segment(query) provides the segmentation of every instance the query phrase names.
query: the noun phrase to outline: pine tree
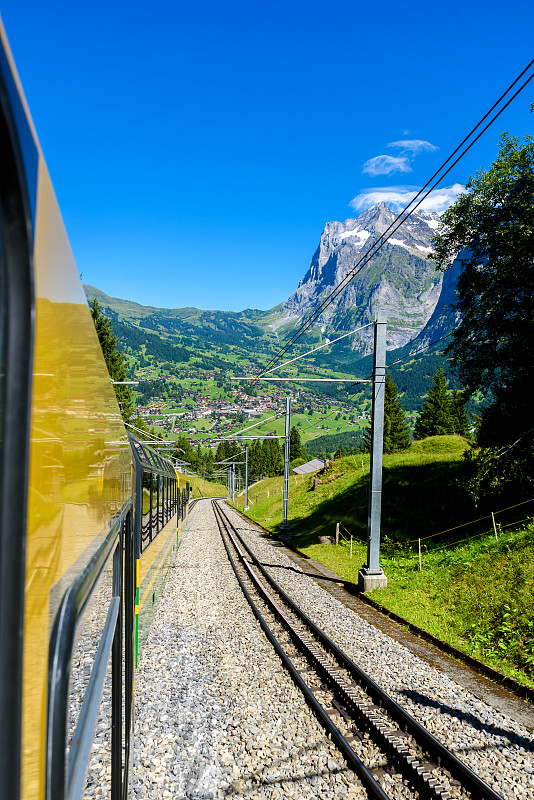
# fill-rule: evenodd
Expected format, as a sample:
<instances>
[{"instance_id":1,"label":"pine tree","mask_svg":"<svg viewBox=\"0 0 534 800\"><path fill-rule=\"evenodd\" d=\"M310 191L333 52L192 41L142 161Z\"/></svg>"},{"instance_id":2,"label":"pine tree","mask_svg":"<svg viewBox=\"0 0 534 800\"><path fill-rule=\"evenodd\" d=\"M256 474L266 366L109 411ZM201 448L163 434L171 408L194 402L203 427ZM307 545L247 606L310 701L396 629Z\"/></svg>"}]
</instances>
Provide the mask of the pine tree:
<instances>
[{"instance_id":1,"label":"pine tree","mask_svg":"<svg viewBox=\"0 0 534 800\"><path fill-rule=\"evenodd\" d=\"M230 455L228 447L228 442L224 440L218 444L216 452L216 456L215 461L218 462L224 461Z\"/></svg>"},{"instance_id":2,"label":"pine tree","mask_svg":"<svg viewBox=\"0 0 534 800\"><path fill-rule=\"evenodd\" d=\"M268 476L272 476L275 474L273 466L271 462L270 440L264 439L261 446L261 457L262 473Z\"/></svg>"},{"instance_id":3,"label":"pine tree","mask_svg":"<svg viewBox=\"0 0 534 800\"><path fill-rule=\"evenodd\" d=\"M117 349L118 338L113 335L111 320L103 314L98 301L94 298L90 307L91 314L111 380L116 381L124 381L128 379L124 354ZM114 389L124 422L130 421L133 415L135 406L134 396L130 387L126 385L114 385Z\"/></svg>"},{"instance_id":4,"label":"pine tree","mask_svg":"<svg viewBox=\"0 0 534 800\"><path fill-rule=\"evenodd\" d=\"M398 397L398 392L397 387L389 372L386 377L384 411L384 452L391 453L406 449L410 446L410 434L403 407Z\"/></svg>"},{"instance_id":5,"label":"pine tree","mask_svg":"<svg viewBox=\"0 0 534 800\"><path fill-rule=\"evenodd\" d=\"M431 436L440 435L454 434L455 430L451 398L447 386L447 380L443 369L439 367L434 377L433 383L428 392L415 426L414 434L416 439L420 439Z\"/></svg>"},{"instance_id":6,"label":"pine tree","mask_svg":"<svg viewBox=\"0 0 534 800\"><path fill-rule=\"evenodd\" d=\"M299 432L295 426L292 426L290 433L290 462L297 458L300 458L302 454L302 446Z\"/></svg>"},{"instance_id":7,"label":"pine tree","mask_svg":"<svg viewBox=\"0 0 534 800\"><path fill-rule=\"evenodd\" d=\"M397 387L389 372L386 376L384 404L384 452L389 453L395 452L406 449L410 446L410 434L403 407L398 397L398 392ZM364 438L362 448L362 452L370 452L371 448L371 425L370 423L364 434Z\"/></svg>"},{"instance_id":8,"label":"pine tree","mask_svg":"<svg viewBox=\"0 0 534 800\"><path fill-rule=\"evenodd\" d=\"M346 456L347 453L345 448L344 448L342 444L340 444L338 448L334 454L334 459L342 458L342 457Z\"/></svg>"},{"instance_id":9,"label":"pine tree","mask_svg":"<svg viewBox=\"0 0 534 800\"><path fill-rule=\"evenodd\" d=\"M283 449L281 449L277 439L269 440L271 456L272 471L272 475L282 475L284 468L283 453Z\"/></svg>"},{"instance_id":10,"label":"pine tree","mask_svg":"<svg viewBox=\"0 0 534 800\"><path fill-rule=\"evenodd\" d=\"M469 424L469 420L462 393L457 390L453 390L451 400L451 412L453 423L454 433L460 436L469 437L470 433Z\"/></svg>"},{"instance_id":11,"label":"pine tree","mask_svg":"<svg viewBox=\"0 0 534 800\"><path fill-rule=\"evenodd\" d=\"M255 439L252 444L249 450L249 472L252 479L259 479L260 474L262 474L261 463L261 442L259 439Z\"/></svg>"}]
</instances>

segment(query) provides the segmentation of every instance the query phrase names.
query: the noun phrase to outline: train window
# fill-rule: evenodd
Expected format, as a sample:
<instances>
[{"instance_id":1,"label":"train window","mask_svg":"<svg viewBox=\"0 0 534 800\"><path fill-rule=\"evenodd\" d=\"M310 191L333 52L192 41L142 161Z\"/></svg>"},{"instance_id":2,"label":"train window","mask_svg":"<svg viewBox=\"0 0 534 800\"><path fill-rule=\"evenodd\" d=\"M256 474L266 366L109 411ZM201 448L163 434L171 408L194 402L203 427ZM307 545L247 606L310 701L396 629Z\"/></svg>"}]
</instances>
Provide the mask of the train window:
<instances>
[{"instance_id":1,"label":"train window","mask_svg":"<svg viewBox=\"0 0 534 800\"><path fill-rule=\"evenodd\" d=\"M113 599L113 578L114 556L110 555L93 589L76 627L76 636L71 656L68 703L67 708L67 732L65 760L67 765L67 785L80 787L85 784L84 797L93 792L98 784L104 796L108 796L111 777L111 733L112 673L110 652L107 656L105 673L100 696L94 692L99 651L105 636L107 619ZM79 744L83 737L85 727L95 732L90 737L92 743L90 753L78 753L77 749L84 750ZM79 760L82 766L77 769L74 765ZM119 548L115 549L115 562ZM121 553L118 560L122 563ZM73 796L80 796L78 791Z\"/></svg>"},{"instance_id":2,"label":"train window","mask_svg":"<svg viewBox=\"0 0 534 800\"><path fill-rule=\"evenodd\" d=\"M67 730L67 749L71 746L74 733L80 717L81 705L86 695L97 652L105 626L108 611L113 595L113 589L112 558L108 560L93 590L76 627L76 634L71 659Z\"/></svg>"}]
</instances>

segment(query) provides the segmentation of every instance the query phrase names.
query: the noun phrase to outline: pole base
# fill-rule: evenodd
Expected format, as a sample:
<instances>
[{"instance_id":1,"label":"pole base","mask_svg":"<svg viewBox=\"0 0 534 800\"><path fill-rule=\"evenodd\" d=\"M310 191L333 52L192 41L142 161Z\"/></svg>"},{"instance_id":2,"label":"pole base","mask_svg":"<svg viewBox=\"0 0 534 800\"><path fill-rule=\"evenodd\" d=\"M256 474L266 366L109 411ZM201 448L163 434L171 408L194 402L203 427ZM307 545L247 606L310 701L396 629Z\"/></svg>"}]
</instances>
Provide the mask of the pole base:
<instances>
[{"instance_id":1,"label":"pole base","mask_svg":"<svg viewBox=\"0 0 534 800\"><path fill-rule=\"evenodd\" d=\"M243 507L243 509L244 511L248 511L249 510L249 506L247 505Z\"/></svg>"},{"instance_id":2,"label":"pole base","mask_svg":"<svg viewBox=\"0 0 534 800\"><path fill-rule=\"evenodd\" d=\"M387 578L382 569L377 572L370 572L364 567L358 571L358 591L365 593L375 590L373 589L386 588L387 586Z\"/></svg>"}]
</instances>

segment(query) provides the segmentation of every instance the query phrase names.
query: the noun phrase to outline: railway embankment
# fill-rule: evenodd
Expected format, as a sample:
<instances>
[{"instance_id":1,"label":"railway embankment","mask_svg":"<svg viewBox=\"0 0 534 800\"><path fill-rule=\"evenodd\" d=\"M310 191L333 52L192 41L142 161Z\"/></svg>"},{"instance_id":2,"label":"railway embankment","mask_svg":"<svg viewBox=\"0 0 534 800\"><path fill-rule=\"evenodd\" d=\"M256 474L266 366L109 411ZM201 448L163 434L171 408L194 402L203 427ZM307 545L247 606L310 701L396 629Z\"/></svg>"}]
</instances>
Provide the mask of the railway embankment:
<instances>
[{"instance_id":1,"label":"railway embankment","mask_svg":"<svg viewBox=\"0 0 534 800\"><path fill-rule=\"evenodd\" d=\"M388 588L372 592L372 598L405 619L524 685L534 690L534 524L534 501L528 498L496 499L476 508L463 489L464 465L462 455L468 443L457 437L437 437L414 443L406 453L384 456L384 481L381 561L388 578ZM357 583L358 570L366 560L366 544L368 456L351 456L334 462L322 473L290 479L288 544L327 566L348 582ZM274 478L255 488L247 515L277 536L282 510L282 481ZM319 537L329 536L334 542L320 543ZM339 523L339 545L335 544L336 527Z\"/></svg>"},{"instance_id":2,"label":"railway embankment","mask_svg":"<svg viewBox=\"0 0 534 800\"><path fill-rule=\"evenodd\" d=\"M134 797L286 797L365 798L366 792L327 737L277 658L241 593L221 541L210 500L197 502L188 517L167 586L139 665L136 696L136 748L134 768ZM263 532L234 513L233 517L241 535L284 589L378 684L504 798L531 798L534 781L534 735L527 728L484 702L334 598L292 562ZM377 776L387 785L377 761Z\"/></svg>"},{"instance_id":3,"label":"railway embankment","mask_svg":"<svg viewBox=\"0 0 534 800\"><path fill-rule=\"evenodd\" d=\"M135 758L133 768L133 796L140 799L194 797L216 798L233 797L366 798L365 793L311 712L304 699L282 667L238 587L219 534L209 500L199 500L188 517L160 606L141 658L136 679Z\"/></svg>"}]
</instances>

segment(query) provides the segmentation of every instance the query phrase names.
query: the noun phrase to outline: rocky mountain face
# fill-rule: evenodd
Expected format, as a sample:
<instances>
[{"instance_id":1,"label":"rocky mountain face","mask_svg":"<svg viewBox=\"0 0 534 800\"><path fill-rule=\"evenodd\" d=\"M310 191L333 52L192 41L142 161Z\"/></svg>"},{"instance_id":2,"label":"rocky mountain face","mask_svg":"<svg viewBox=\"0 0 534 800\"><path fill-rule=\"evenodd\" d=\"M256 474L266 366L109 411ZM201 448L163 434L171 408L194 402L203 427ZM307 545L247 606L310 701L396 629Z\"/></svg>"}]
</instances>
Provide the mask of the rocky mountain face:
<instances>
[{"instance_id":1,"label":"rocky mountain face","mask_svg":"<svg viewBox=\"0 0 534 800\"><path fill-rule=\"evenodd\" d=\"M438 225L439 215L418 210L412 214L321 315L317 322L328 335L349 330L372 321L378 308L386 309L388 319L388 349L402 347L417 337L433 317L442 293L443 276L426 256L431 251L431 239ZM327 223L309 269L296 290L282 306L280 316L271 323L274 327L297 323L306 313L316 308L358 263L397 216L385 203L380 203L362 213L358 218ZM369 352L372 342L372 328L368 328L357 338L353 347L363 353ZM447 280L447 294L455 293L450 276Z\"/></svg>"},{"instance_id":2,"label":"rocky mountain face","mask_svg":"<svg viewBox=\"0 0 534 800\"><path fill-rule=\"evenodd\" d=\"M164 344L182 344L190 338L198 346L238 346L251 353L274 352L287 335L297 328L307 312L312 312L354 268L397 216L384 202L364 211L358 218L327 223L309 269L287 301L267 311L247 309L241 312L205 311L193 308L163 309L142 306L134 302L109 297L94 287L85 287L89 300L95 297L115 322L142 330L154 350L154 337L160 337ZM427 257L431 249L431 240L439 221L438 215L426 212L414 212L324 311L315 324L311 341L317 341L317 328L321 328L323 340L372 322L378 309L385 309L388 317L387 348L392 350L410 345L410 349L430 346L450 332L458 323L457 315L449 308L454 302L459 265L455 265L443 275ZM323 350L322 361L334 367L344 359L354 365L354 356L367 356L373 349L373 327L370 326L344 342L327 354ZM133 336L129 329L122 334Z\"/></svg>"}]
</instances>

